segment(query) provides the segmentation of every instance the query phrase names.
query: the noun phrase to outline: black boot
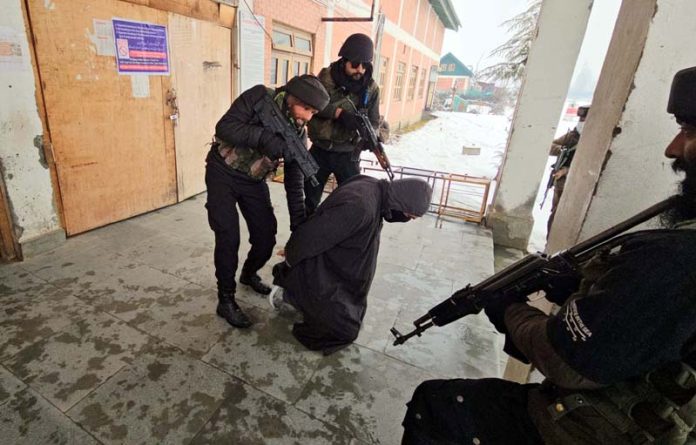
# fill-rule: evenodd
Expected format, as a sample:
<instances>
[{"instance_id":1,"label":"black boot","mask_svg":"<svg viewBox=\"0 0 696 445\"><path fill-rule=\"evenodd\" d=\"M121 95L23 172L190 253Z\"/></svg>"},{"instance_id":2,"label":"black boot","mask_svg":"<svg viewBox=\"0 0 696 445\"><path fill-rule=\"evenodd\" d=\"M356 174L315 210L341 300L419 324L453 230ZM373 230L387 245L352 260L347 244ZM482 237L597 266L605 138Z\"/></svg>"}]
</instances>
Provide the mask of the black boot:
<instances>
[{"instance_id":1,"label":"black boot","mask_svg":"<svg viewBox=\"0 0 696 445\"><path fill-rule=\"evenodd\" d=\"M232 326L240 328L247 328L251 326L252 322L237 304L234 297L234 293L218 291L219 302L216 311L217 315L223 318Z\"/></svg>"},{"instance_id":2,"label":"black boot","mask_svg":"<svg viewBox=\"0 0 696 445\"><path fill-rule=\"evenodd\" d=\"M250 286L254 291L261 294L266 295L270 294L271 288L263 283L259 275L255 273L251 274L242 272L240 276L239 282L246 285Z\"/></svg>"}]
</instances>

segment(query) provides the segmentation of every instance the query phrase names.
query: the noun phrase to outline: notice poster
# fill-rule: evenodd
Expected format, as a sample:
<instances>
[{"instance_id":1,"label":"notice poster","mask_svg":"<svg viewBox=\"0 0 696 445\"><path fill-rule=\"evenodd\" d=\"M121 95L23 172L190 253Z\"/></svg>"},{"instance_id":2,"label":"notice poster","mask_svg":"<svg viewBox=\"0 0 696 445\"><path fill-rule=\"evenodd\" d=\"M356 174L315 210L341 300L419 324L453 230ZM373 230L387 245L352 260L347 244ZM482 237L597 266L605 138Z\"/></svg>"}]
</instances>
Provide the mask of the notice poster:
<instances>
[{"instance_id":1,"label":"notice poster","mask_svg":"<svg viewBox=\"0 0 696 445\"><path fill-rule=\"evenodd\" d=\"M113 28L116 51L117 66L119 74L134 74L169 75L169 58L167 34L166 26L143 22L131 21L120 19L112 19Z\"/></svg>"}]
</instances>

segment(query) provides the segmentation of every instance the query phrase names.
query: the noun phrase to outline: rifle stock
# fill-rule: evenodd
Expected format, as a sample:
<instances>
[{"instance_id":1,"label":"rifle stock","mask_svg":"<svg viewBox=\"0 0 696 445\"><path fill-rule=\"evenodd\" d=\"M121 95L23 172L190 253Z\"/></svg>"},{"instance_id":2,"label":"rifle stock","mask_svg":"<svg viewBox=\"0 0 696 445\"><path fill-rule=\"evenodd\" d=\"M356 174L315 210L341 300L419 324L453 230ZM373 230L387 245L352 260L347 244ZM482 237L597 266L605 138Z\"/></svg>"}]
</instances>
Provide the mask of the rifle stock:
<instances>
[{"instance_id":1,"label":"rifle stock","mask_svg":"<svg viewBox=\"0 0 696 445\"><path fill-rule=\"evenodd\" d=\"M277 104L266 93L261 101L256 104L254 108L264 126L284 139L286 146L282 153L286 164L293 161L297 162L306 180L313 186L318 186L316 175L319 169L318 165L297 133L294 127L283 114Z\"/></svg>"},{"instance_id":2,"label":"rifle stock","mask_svg":"<svg viewBox=\"0 0 696 445\"><path fill-rule=\"evenodd\" d=\"M577 245L551 256L539 253L529 255L479 283L475 285L470 284L455 293L450 297L432 308L423 316L413 322L415 329L406 334L402 334L393 326L390 331L395 337L394 346L402 344L414 336L421 336L423 332L433 326L443 326L468 315L479 313L490 299L511 293L526 297L529 294L542 289L543 285L549 278L560 275L579 274L582 265L591 259L599 249L610 248L619 245L624 239L623 233L663 212L673 205L673 199L669 198L654 205L634 216Z\"/></svg>"}]
</instances>

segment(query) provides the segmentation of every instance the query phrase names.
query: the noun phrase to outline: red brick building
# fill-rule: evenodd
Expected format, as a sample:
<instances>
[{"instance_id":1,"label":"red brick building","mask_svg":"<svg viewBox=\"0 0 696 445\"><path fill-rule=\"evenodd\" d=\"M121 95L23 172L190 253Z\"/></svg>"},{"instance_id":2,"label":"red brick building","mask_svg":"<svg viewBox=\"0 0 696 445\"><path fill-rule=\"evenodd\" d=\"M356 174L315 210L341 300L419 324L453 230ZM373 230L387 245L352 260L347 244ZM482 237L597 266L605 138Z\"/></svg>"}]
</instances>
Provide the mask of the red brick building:
<instances>
[{"instance_id":1,"label":"red brick building","mask_svg":"<svg viewBox=\"0 0 696 445\"><path fill-rule=\"evenodd\" d=\"M358 0L335 2L331 0L256 0L248 7L242 0L237 7L242 11L252 9L255 15L263 17L265 32L265 82L270 85L281 85L295 74L309 72L316 74L322 68L338 58L337 54L345 38L354 32L362 32L372 37L378 48L378 55L375 59L375 78L381 89L381 112L395 129L419 120L434 88L445 29L457 30L460 24L450 0L373 0ZM363 19L370 17L373 6L372 21L322 21L322 17L344 20L351 18Z\"/></svg>"}]
</instances>

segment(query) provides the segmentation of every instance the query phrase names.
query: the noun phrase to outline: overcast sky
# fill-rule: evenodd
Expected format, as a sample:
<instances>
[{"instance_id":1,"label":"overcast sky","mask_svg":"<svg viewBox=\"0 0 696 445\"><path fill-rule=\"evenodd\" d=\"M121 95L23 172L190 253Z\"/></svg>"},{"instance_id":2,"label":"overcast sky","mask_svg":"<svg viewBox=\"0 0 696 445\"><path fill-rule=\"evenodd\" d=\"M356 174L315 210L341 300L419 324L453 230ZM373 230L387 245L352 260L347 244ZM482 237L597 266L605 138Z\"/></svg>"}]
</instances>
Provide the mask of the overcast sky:
<instances>
[{"instance_id":1,"label":"overcast sky","mask_svg":"<svg viewBox=\"0 0 696 445\"><path fill-rule=\"evenodd\" d=\"M492 50L507 40L506 30L499 24L528 8L528 0L495 0L491 1L471 0L453 0L452 3L462 24L458 32L446 31L443 47L443 55L450 51L466 65L476 70L493 64L497 61L488 56ZM587 101L596 83L607 49L621 0L595 0L586 35L577 64L571 92L579 101Z\"/></svg>"}]
</instances>

